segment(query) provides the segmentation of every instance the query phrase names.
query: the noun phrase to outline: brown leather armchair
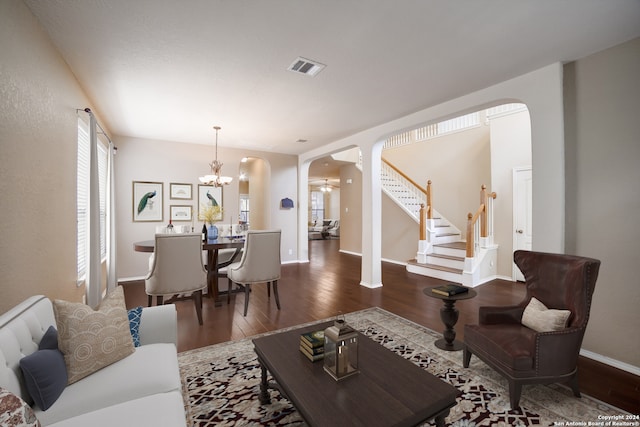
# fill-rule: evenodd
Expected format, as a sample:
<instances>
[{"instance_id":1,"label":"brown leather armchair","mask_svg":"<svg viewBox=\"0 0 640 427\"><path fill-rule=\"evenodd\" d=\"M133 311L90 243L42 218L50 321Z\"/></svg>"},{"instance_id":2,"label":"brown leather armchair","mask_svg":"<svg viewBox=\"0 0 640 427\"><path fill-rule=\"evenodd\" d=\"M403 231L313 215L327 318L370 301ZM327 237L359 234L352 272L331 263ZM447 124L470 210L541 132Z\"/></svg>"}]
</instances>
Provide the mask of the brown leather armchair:
<instances>
[{"instance_id":1,"label":"brown leather armchair","mask_svg":"<svg viewBox=\"0 0 640 427\"><path fill-rule=\"evenodd\" d=\"M518 250L514 254L515 262L525 276L526 298L517 306L495 307L479 307L479 325L464 325L463 366L468 369L472 353L508 380L511 409L518 408L523 384L567 382L576 397L580 397L577 376L577 363L580 349L589 316L592 297L600 265L600 260L576 256ZM533 296L550 309L567 310L571 312L565 328L549 332L538 332L522 324L523 313Z\"/></svg>"}]
</instances>

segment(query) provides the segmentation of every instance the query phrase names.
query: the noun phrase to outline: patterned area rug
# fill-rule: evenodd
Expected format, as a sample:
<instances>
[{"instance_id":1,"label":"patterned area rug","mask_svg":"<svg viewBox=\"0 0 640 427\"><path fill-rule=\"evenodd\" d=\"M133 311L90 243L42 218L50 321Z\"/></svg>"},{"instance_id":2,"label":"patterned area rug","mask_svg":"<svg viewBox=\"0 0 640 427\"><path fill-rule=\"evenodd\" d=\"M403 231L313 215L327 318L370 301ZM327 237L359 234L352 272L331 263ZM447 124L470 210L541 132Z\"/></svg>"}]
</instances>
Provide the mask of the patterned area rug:
<instances>
[{"instance_id":1,"label":"patterned area rug","mask_svg":"<svg viewBox=\"0 0 640 427\"><path fill-rule=\"evenodd\" d=\"M585 396L580 399L574 397L569 389L559 385L545 386L524 386L519 409L510 410L507 382L474 356L468 369L462 368L462 352L447 352L434 347L434 341L442 335L377 307L345 315L347 322L364 334L443 380L458 388L463 393L445 421L449 426L478 426L581 425L602 421L602 417L625 414L625 412ZM304 422L291 404L276 391L271 390L271 404L262 406L258 400L261 371L250 338L219 344L180 353L179 360L189 426L305 426Z\"/></svg>"}]
</instances>

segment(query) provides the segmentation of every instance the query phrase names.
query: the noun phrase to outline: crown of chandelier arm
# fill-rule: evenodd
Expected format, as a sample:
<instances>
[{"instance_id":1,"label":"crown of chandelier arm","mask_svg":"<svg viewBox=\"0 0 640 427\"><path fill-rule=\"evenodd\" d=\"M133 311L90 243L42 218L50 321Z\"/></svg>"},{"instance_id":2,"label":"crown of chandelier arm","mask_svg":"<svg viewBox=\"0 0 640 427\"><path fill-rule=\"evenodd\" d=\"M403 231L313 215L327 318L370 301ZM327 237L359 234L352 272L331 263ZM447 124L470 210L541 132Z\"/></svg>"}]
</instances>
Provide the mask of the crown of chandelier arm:
<instances>
[{"instance_id":1,"label":"crown of chandelier arm","mask_svg":"<svg viewBox=\"0 0 640 427\"><path fill-rule=\"evenodd\" d=\"M221 187L221 186L230 184L232 181L232 177L222 176L221 174L221 170L223 163L218 160L217 152L218 146L218 131L222 128L218 126L213 126L216 132L215 149L215 158L209 165L211 169L211 174L209 174L199 177L200 183L207 185L212 185L216 187Z\"/></svg>"}]
</instances>

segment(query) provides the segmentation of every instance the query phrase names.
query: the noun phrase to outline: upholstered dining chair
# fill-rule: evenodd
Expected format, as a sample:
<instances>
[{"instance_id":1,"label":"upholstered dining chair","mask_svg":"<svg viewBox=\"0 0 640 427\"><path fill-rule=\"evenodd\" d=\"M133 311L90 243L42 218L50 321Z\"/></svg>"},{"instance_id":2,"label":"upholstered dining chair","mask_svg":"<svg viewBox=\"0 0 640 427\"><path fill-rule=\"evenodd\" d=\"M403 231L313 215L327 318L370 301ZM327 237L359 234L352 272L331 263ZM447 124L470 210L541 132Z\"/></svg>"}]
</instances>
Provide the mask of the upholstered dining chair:
<instances>
[{"instance_id":1,"label":"upholstered dining chair","mask_svg":"<svg viewBox=\"0 0 640 427\"><path fill-rule=\"evenodd\" d=\"M479 307L479 325L464 325L463 366L469 368L471 356L475 355L508 380L510 401L512 410L518 407L523 384L546 384L560 382L568 383L576 397L580 397L577 375L577 363L581 345L589 317L591 302L600 265L599 260L577 256L517 250L514 254L514 261L525 277L526 297L519 305L500 307Z\"/></svg>"},{"instance_id":2,"label":"upholstered dining chair","mask_svg":"<svg viewBox=\"0 0 640 427\"><path fill-rule=\"evenodd\" d=\"M238 261L241 256L243 252L243 248L231 248L227 249L220 249L218 254L217 269L216 268L218 278L227 278L227 267L233 263ZM228 286L227 299L227 303L230 303L231 288L232 288L230 280Z\"/></svg>"},{"instance_id":3,"label":"upholstered dining chair","mask_svg":"<svg viewBox=\"0 0 640 427\"><path fill-rule=\"evenodd\" d=\"M165 303L189 299L193 299L199 324L203 325L202 314L202 291L207 287L206 274L202 260L202 242L200 233L175 233L171 234L155 234L155 247L153 256L150 260L150 268L145 280L145 290L148 296L148 306L152 305L153 296L156 297L158 306ZM164 300L164 296L170 296L169 300Z\"/></svg>"},{"instance_id":4,"label":"upholstered dining chair","mask_svg":"<svg viewBox=\"0 0 640 427\"><path fill-rule=\"evenodd\" d=\"M246 235L245 243L240 261L227 266L227 276L230 284L229 291L230 294L234 283L245 290L244 317L247 314L251 285L259 283L266 283L269 297L272 283L277 307L280 311L280 304L278 292L278 281L280 277L281 267L280 248L281 230L249 230Z\"/></svg>"}]
</instances>

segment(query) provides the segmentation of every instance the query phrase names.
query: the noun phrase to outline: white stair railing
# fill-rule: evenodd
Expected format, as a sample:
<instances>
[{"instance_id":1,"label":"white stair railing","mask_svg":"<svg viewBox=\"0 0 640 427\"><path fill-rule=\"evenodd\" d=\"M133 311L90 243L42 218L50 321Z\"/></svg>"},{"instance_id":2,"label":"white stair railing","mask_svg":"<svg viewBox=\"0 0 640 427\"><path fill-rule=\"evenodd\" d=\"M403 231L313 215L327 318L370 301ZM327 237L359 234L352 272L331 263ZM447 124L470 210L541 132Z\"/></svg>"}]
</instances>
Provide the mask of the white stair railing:
<instances>
[{"instance_id":1,"label":"white stair railing","mask_svg":"<svg viewBox=\"0 0 640 427\"><path fill-rule=\"evenodd\" d=\"M381 180L383 190L395 201L406 210L415 221L419 223L420 204L426 204L426 195L423 189L419 188L411 181L406 178L383 161L381 171Z\"/></svg>"}]
</instances>

